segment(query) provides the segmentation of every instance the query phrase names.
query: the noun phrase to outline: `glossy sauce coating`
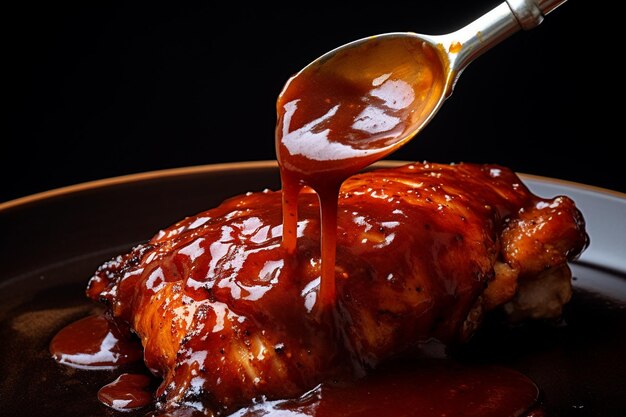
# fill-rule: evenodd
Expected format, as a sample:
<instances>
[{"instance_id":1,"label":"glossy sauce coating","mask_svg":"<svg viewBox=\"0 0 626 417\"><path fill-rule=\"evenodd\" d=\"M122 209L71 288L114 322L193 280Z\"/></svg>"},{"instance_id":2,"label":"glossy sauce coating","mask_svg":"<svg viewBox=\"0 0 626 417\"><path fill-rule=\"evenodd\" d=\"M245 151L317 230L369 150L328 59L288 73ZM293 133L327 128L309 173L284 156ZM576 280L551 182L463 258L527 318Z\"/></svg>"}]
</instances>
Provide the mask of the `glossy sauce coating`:
<instances>
[{"instance_id":1,"label":"glossy sauce coating","mask_svg":"<svg viewBox=\"0 0 626 417\"><path fill-rule=\"evenodd\" d=\"M320 301L322 305L332 305L335 300L334 270L335 266L337 198L341 184L345 179L391 152L419 128L440 100L445 79L439 55L430 45L418 39L402 38L372 39L339 53L319 63L313 63L288 81L277 101L276 153L280 165L283 194L283 209L284 245L289 254L296 251L297 198L303 184L312 187L319 195L322 220L322 275Z\"/></svg>"},{"instance_id":2,"label":"glossy sauce coating","mask_svg":"<svg viewBox=\"0 0 626 417\"><path fill-rule=\"evenodd\" d=\"M562 196L550 201L533 196L513 172L497 165L451 164L417 164L356 175L344 182L338 199L336 280L337 284L337 308L328 316L313 315L319 294L321 264L319 200L310 189L304 189L299 199L298 246L295 255L287 253L282 244L281 192L265 191L233 197L217 207L188 218L160 232L150 242L101 266L90 282L88 295L111 306L111 313L120 321L129 323L142 339L147 367L165 380L155 395L165 404L184 404L189 398L202 398L203 406L226 412L262 397L270 399L293 398L329 379L349 381L395 355L408 353L433 338L451 344L470 336L490 295L484 288L494 280L494 264L512 255L511 264L527 275L526 265L557 266L577 255L585 247L584 223L572 201ZM496 306L513 296L508 297L488 305ZM530 261L519 255L532 252ZM518 245L530 245L537 254Z\"/></svg>"}]
</instances>

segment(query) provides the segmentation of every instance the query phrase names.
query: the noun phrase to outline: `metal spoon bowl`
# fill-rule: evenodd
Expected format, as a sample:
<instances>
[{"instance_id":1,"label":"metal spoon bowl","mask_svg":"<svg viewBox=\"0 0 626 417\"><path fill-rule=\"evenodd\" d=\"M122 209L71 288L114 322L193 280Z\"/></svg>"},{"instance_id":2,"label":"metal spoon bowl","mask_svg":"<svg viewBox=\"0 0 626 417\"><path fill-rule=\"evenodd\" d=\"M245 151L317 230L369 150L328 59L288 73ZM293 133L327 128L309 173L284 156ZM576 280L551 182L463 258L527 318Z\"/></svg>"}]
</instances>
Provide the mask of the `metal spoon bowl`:
<instances>
[{"instance_id":1,"label":"metal spoon bowl","mask_svg":"<svg viewBox=\"0 0 626 417\"><path fill-rule=\"evenodd\" d=\"M337 177L344 177L386 156L411 139L434 117L446 98L450 96L461 73L473 60L521 29L528 30L540 24L544 16L567 0L507 0L474 21L454 32L442 35L427 35L408 32L387 33L350 42L323 55L305 67L287 82L278 100L277 155L282 166L312 178L319 172L337 171Z\"/></svg>"}]
</instances>

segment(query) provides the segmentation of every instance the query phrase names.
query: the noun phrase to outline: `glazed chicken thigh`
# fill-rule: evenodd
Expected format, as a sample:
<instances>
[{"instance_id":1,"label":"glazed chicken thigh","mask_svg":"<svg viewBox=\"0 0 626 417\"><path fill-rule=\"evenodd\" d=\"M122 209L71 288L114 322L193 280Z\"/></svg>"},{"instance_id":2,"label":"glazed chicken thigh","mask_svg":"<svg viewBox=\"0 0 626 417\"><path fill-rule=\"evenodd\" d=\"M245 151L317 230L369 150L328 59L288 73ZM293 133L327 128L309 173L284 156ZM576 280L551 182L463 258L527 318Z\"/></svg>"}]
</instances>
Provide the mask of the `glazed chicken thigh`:
<instances>
[{"instance_id":1,"label":"glazed chicken thigh","mask_svg":"<svg viewBox=\"0 0 626 417\"><path fill-rule=\"evenodd\" d=\"M571 274L566 262L575 259L588 244L583 217L570 198L542 199L532 194L511 170L494 165L415 163L396 168L375 170L350 177L342 186L339 199L335 277L338 297L331 309L319 309L320 260L320 225L318 195L305 188L299 199L298 246L296 254L288 256L281 246L282 232L281 192L267 190L233 197L217 207L185 219L160 232L148 242L102 265L89 282L87 295L106 304L109 318L130 327L143 343L145 363L153 373L164 379L157 393L159 407L166 409L184 406L220 415L227 414L256 400L297 397L324 381L359 377L385 360L415 351L423 343L434 338L446 344L465 342L477 329L485 312L499 308L513 319L558 317L571 295Z\"/></svg>"}]
</instances>

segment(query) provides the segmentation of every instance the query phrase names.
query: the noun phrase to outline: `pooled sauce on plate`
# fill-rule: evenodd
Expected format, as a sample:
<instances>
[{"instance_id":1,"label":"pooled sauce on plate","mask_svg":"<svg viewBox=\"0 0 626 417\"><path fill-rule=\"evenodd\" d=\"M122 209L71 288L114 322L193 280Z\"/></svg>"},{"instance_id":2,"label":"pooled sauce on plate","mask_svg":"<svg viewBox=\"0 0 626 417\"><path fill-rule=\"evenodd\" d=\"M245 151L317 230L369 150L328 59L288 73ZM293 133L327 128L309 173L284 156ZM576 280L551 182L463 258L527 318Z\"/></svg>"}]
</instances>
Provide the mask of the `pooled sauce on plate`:
<instances>
[{"instance_id":1,"label":"pooled sauce on plate","mask_svg":"<svg viewBox=\"0 0 626 417\"><path fill-rule=\"evenodd\" d=\"M102 315L94 315L79 320L70 324L57 333L50 343L50 351L54 359L61 363L75 368L99 370L113 369L122 365L140 360L142 356L141 344L129 334L124 334L121 330Z\"/></svg>"},{"instance_id":2,"label":"pooled sauce on plate","mask_svg":"<svg viewBox=\"0 0 626 417\"><path fill-rule=\"evenodd\" d=\"M151 384L151 378L145 375L123 373L117 379L101 388L98 392L98 399L104 404L118 411L128 411L144 407L150 404L153 399L153 394L148 388Z\"/></svg>"},{"instance_id":3,"label":"pooled sauce on plate","mask_svg":"<svg viewBox=\"0 0 626 417\"><path fill-rule=\"evenodd\" d=\"M277 415L283 417L377 417L384 416L397 417L401 416L412 417L513 417L522 416L537 399L538 391L534 383L517 371L494 366L465 366L446 359L399 363L387 369L382 369L349 386L322 385L298 400L271 401L249 407L233 414L232 417L256 417Z\"/></svg>"},{"instance_id":4,"label":"pooled sauce on plate","mask_svg":"<svg viewBox=\"0 0 626 417\"><path fill-rule=\"evenodd\" d=\"M335 260L338 198L339 188L345 179L393 151L401 137L427 115L428 103L438 98L443 87L443 70L436 51L424 43L399 40L385 43L385 59L381 59L376 43L366 44L360 54L339 56L336 71L326 72L310 68L289 81L277 102L278 118L276 134L276 151L281 170L282 192L282 246L287 253L295 255L298 249L298 195L305 186L313 188L319 196L321 216L321 275L319 295L315 303L318 312L332 310L335 300ZM522 374L505 368L464 366L446 360L435 363L419 362L414 367L403 364L396 368L380 369L366 378L343 384L323 384L301 398L261 402L235 412L234 416L334 417L339 416L434 416L473 415L486 417L521 416L537 401L538 391L534 383ZM126 343L137 343L134 339L125 339L107 329L108 321L103 317L75 323L60 332L49 345L54 358L62 363L87 368L101 366L113 368L124 361L137 360L136 354L119 347ZM142 375L124 374L100 390L98 397L103 403L117 410L130 410L148 405L150 380ZM407 47L421 65L403 66L400 58L406 56ZM361 71L366 60L378 59L381 67L375 71ZM282 278L289 280L289 266L285 265ZM288 256L290 262L297 262L298 256ZM260 218L266 225L271 223L269 218ZM293 317L291 324L298 325L298 317ZM264 303L262 293L256 301ZM88 355L89 360L76 359Z\"/></svg>"},{"instance_id":5,"label":"pooled sauce on plate","mask_svg":"<svg viewBox=\"0 0 626 417\"><path fill-rule=\"evenodd\" d=\"M539 392L537 387L529 378L514 370L498 366L461 364L450 359L418 359L391 363L355 383L333 384L323 384L300 398L264 402L252 405L233 413L231 417L255 417L276 415L283 417L366 417L393 416L438 417L442 416L511 417L523 416L537 400ZM130 341L118 336L113 349L95 349L96 345L109 345L101 342L115 332L103 316L90 316L69 325L59 332L51 345L57 360L69 350L74 355L79 355L79 349L84 349L83 355L102 358L90 361L91 367L86 366L82 360L80 369L98 369L113 368L132 360L137 360L141 350ZM97 396L102 403L120 412L126 412L144 407L152 403L154 381L146 375L122 373L115 380L99 389ZM193 410L186 410L191 415L201 415ZM180 410L181 415L187 415L184 410ZM166 413L156 416L170 416ZM120 340L124 341L120 350ZM93 351L101 352L94 356Z\"/></svg>"}]
</instances>

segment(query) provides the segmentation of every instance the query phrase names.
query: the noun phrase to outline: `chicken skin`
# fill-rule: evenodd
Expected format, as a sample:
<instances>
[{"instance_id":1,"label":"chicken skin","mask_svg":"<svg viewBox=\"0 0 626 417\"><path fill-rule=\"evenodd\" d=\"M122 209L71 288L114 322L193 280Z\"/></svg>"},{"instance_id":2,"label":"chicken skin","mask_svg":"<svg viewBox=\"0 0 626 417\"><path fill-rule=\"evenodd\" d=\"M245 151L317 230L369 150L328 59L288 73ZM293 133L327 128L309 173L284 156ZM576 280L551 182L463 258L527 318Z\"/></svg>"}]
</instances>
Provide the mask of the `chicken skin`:
<instances>
[{"instance_id":1,"label":"chicken skin","mask_svg":"<svg viewBox=\"0 0 626 417\"><path fill-rule=\"evenodd\" d=\"M436 339L444 343L464 342L476 331L485 312L499 308L516 320L558 316L571 294L571 275L567 264L583 251L588 243L584 219L572 200L564 196L544 200L532 194L511 170L497 165L415 163L396 168L375 170L353 176L343 183L339 198L336 268L337 297L332 310L317 309L320 278L320 225L318 196L306 188L299 197L298 246L296 255L288 255L282 248L281 191L263 191L233 197L215 208L187 218L158 233L150 241L102 265L88 283L87 295L106 304L111 318L128 326L141 338L146 366L164 380L157 392L159 408L192 407L207 414L225 415L256 400L297 397L325 380L357 377L392 357L411 353L427 340Z\"/></svg>"}]
</instances>

